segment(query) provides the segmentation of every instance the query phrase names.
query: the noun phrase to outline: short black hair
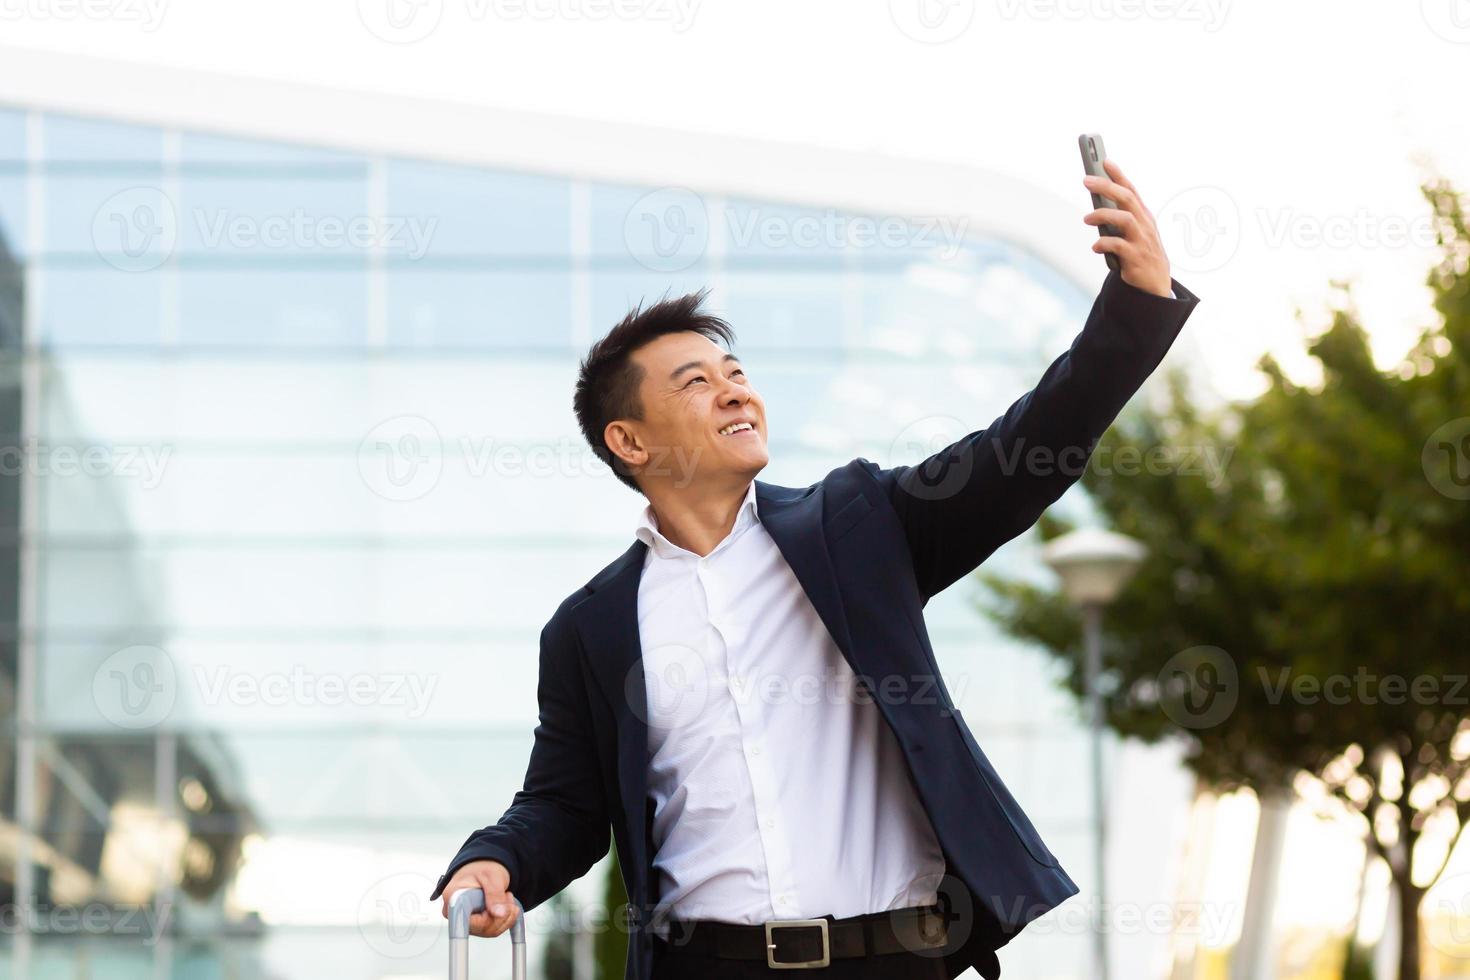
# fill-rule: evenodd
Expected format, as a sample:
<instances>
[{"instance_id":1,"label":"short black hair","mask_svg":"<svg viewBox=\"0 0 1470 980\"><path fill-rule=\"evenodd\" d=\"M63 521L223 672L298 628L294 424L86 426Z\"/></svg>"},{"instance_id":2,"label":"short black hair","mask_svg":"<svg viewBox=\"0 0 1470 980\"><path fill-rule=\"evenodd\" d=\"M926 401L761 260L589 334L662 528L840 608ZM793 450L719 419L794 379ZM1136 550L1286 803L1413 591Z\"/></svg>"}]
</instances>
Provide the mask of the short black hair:
<instances>
[{"instance_id":1,"label":"short black hair","mask_svg":"<svg viewBox=\"0 0 1470 980\"><path fill-rule=\"evenodd\" d=\"M690 330L722 344L729 350L735 339L733 328L725 320L702 309L709 292L708 287L673 299L666 297L644 310L641 301L605 336L593 344L580 364L574 396L574 410L583 434L595 454L612 469L619 480L636 491L643 492L623 463L605 444L603 433L609 422L622 418L643 419L639 389L644 372L630 357L635 351L663 335Z\"/></svg>"}]
</instances>

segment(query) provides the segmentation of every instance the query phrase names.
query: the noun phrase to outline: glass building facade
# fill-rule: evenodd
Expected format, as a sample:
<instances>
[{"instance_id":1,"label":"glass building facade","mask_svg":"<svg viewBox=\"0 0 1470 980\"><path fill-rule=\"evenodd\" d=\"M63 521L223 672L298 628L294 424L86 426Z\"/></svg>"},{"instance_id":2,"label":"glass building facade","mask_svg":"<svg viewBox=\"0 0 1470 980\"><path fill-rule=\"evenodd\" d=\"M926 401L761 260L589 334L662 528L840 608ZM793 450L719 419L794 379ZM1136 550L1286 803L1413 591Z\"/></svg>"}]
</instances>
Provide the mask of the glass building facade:
<instances>
[{"instance_id":1,"label":"glass building facade","mask_svg":"<svg viewBox=\"0 0 1470 980\"><path fill-rule=\"evenodd\" d=\"M536 718L536 636L559 602L627 546L641 503L582 446L570 407L577 357L635 303L709 286L772 420L770 482L806 486L857 455L888 465L913 461L1004 411L1081 327L1091 296L1031 253L954 221L900 219L715 195L703 189L626 186L529 173L287 145L0 107L0 407L4 421L0 625L0 891L12 918L0 935L0 977L437 977L446 951L432 884L467 833L497 819L520 784ZM1044 657L1002 638L976 609L979 587L964 581L928 605L930 629L949 686L988 754L1079 883L1090 865L1085 736ZM1058 930L1007 958L1018 976L1083 976L1087 937ZM1039 573L1024 540L1000 552L989 566ZM481 943L482 975L508 975L508 954ZM600 892L601 867L577 886Z\"/></svg>"}]
</instances>

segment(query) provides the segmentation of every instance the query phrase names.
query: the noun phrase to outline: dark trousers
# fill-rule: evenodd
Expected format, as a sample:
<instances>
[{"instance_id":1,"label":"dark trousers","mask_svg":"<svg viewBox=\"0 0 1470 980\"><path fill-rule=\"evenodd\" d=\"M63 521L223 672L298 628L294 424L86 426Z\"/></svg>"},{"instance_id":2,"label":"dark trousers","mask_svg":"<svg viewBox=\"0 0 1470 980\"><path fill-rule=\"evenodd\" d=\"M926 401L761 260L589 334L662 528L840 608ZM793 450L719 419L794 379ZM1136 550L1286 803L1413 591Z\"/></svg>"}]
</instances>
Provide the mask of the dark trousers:
<instances>
[{"instance_id":1,"label":"dark trousers","mask_svg":"<svg viewBox=\"0 0 1470 980\"><path fill-rule=\"evenodd\" d=\"M863 957L833 959L828 967L799 971L773 970L764 961L727 959L692 954L674 949L659 940L654 940L652 980L789 980L793 977L803 977L812 980L949 980L942 957L903 952Z\"/></svg>"}]
</instances>

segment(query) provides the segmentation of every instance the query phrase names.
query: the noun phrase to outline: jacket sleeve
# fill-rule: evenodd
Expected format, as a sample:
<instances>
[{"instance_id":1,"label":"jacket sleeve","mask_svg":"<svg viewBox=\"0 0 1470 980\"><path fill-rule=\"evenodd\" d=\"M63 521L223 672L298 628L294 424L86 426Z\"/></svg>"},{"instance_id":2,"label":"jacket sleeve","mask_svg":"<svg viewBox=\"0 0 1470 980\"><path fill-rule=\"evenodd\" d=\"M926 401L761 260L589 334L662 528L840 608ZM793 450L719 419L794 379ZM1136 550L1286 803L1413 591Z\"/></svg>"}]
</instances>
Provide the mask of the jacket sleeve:
<instances>
[{"instance_id":1,"label":"jacket sleeve","mask_svg":"<svg viewBox=\"0 0 1470 980\"><path fill-rule=\"evenodd\" d=\"M510 890L527 911L547 900L584 874L609 851L610 818L591 733L590 708L577 668L575 631L553 619L541 633L538 689L539 721L522 789L497 823L474 832L460 848L429 899L437 899L458 868L474 860L492 859L504 864L510 875Z\"/></svg>"},{"instance_id":2,"label":"jacket sleeve","mask_svg":"<svg viewBox=\"0 0 1470 980\"><path fill-rule=\"evenodd\" d=\"M969 434L916 465L882 469L864 460L865 467L880 483L899 516L910 548L920 592L926 601L972 571L1002 544L1024 531L1081 476L1097 442L1135 392L1160 363L1199 299L1176 281L1171 281L1175 299L1156 295L1125 282L1118 271L1109 272L1082 329L1069 349L1050 364L1038 383L987 428Z\"/></svg>"}]
</instances>

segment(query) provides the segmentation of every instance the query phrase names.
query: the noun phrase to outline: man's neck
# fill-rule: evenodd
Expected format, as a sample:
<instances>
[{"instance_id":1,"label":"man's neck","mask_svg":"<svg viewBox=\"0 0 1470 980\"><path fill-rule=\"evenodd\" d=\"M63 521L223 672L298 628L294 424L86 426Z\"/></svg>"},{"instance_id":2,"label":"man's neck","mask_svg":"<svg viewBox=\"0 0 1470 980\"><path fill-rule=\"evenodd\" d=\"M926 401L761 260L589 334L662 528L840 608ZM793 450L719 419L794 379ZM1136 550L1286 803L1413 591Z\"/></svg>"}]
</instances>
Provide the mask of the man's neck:
<instances>
[{"instance_id":1,"label":"man's neck","mask_svg":"<svg viewBox=\"0 0 1470 980\"><path fill-rule=\"evenodd\" d=\"M688 488L676 489L649 488L648 499L657 520L659 532L674 545L701 556L708 555L731 531L750 486L748 481L743 485L716 490Z\"/></svg>"}]
</instances>

